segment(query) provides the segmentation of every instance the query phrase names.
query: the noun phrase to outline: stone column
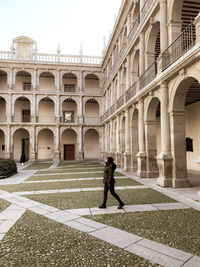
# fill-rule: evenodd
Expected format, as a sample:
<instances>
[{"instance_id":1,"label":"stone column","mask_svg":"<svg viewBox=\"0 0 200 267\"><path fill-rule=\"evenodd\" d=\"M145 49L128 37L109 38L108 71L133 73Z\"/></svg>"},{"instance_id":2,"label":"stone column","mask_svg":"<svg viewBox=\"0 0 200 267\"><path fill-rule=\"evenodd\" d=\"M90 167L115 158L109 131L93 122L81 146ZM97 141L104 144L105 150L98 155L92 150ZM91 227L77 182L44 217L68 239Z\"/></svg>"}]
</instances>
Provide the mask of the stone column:
<instances>
[{"instance_id":1,"label":"stone column","mask_svg":"<svg viewBox=\"0 0 200 267\"><path fill-rule=\"evenodd\" d=\"M12 121L12 111L13 113L12 108L13 108L12 99L12 94L10 93L9 92L8 101L6 104L6 119L8 123L11 123Z\"/></svg>"},{"instance_id":2,"label":"stone column","mask_svg":"<svg viewBox=\"0 0 200 267\"><path fill-rule=\"evenodd\" d=\"M33 90L37 90L37 69L34 69L33 73L32 82L32 88Z\"/></svg>"},{"instance_id":3,"label":"stone column","mask_svg":"<svg viewBox=\"0 0 200 267\"><path fill-rule=\"evenodd\" d=\"M138 123L139 147L139 151L137 155L138 159L138 167L137 174L140 178L144 178L147 177L147 163L145 147L145 138L144 119L144 100L142 99L141 98L138 102L138 113L139 111L138 118Z\"/></svg>"},{"instance_id":4,"label":"stone column","mask_svg":"<svg viewBox=\"0 0 200 267\"><path fill-rule=\"evenodd\" d=\"M29 162L35 162L37 158L36 147L36 128L37 127L33 126L31 131L30 140L30 155Z\"/></svg>"},{"instance_id":5,"label":"stone column","mask_svg":"<svg viewBox=\"0 0 200 267\"><path fill-rule=\"evenodd\" d=\"M167 49L168 45L168 35L167 18L167 0L160 0L160 39L161 53L163 52Z\"/></svg>"},{"instance_id":6,"label":"stone column","mask_svg":"<svg viewBox=\"0 0 200 267\"><path fill-rule=\"evenodd\" d=\"M83 100L84 100L83 96L80 96L79 111L78 117L79 121L79 124L83 124L84 122L85 112L85 108L83 106Z\"/></svg>"},{"instance_id":7,"label":"stone column","mask_svg":"<svg viewBox=\"0 0 200 267\"><path fill-rule=\"evenodd\" d=\"M171 135L172 149L173 165L172 176L172 186L176 188L187 187L189 187L189 181L187 177L187 171L186 154L185 127L185 111L174 111L170 113L170 115Z\"/></svg>"},{"instance_id":8,"label":"stone column","mask_svg":"<svg viewBox=\"0 0 200 267\"><path fill-rule=\"evenodd\" d=\"M168 31L169 41L169 45L172 44L181 33L182 31L182 21L170 21L168 25Z\"/></svg>"},{"instance_id":9,"label":"stone column","mask_svg":"<svg viewBox=\"0 0 200 267\"><path fill-rule=\"evenodd\" d=\"M128 36L131 30L131 14L129 13L127 17L127 36Z\"/></svg>"},{"instance_id":10,"label":"stone column","mask_svg":"<svg viewBox=\"0 0 200 267\"><path fill-rule=\"evenodd\" d=\"M144 73L145 69L145 43L144 32L141 32L140 35L140 45L139 60L139 72L140 76Z\"/></svg>"},{"instance_id":11,"label":"stone column","mask_svg":"<svg viewBox=\"0 0 200 267\"><path fill-rule=\"evenodd\" d=\"M8 159L12 159L13 157L13 150L11 144L11 126L8 126L7 131L7 135L5 135L5 139L6 145L5 149L6 149L5 153L5 157Z\"/></svg>"},{"instance_id":12,"label":"stone column","mask_svg":"<svg viewBox=\"0 0 200 267\"><path fill-rule=\"evenodd\" d=\"M36 123L36 95L32 95L32 99L31 112L31 121L32 123Z\"/></svg>"},{"instance_id":13,"label":"stone column","mask_svg":"<svg viewBox=\"0 0 200 267\"><path fill-rule=\"evenodd\" d=\"M9 89L11 89L12 91L13 87L12 89L13 83L13 68L10 68L9 71L9 77L8 81Z\"/></svg>"},{"instance_id":14,"label":"stone column","mask_svg":"<svg viewBox=\"0 0 200 267\"><path fill-rule=\"evenodd\" d=\"M160 88L161 96L161 147L162 151L159 156L158 154L157 161L159 169L159 177L157 181L158 185L162 186L163 187L171 187L172 185L172 157L171 153L170 132L170 126L168 110L168 88L167 83L162 83Z\"/></svg>"},{"instance_id":15,"label":"stone column","mask_svg":"<svg viewBox=\"0 0 200 267\"><path fill-rule=\"evenodd\" d=\"M127 61L126 76L126 91L130 88L131 82L131 73L130 68L131 56L129 55L127 55Z\"/></svg>"},{"instance_id":16,"label":"stone column","mask_svg":"<svg viewBox=\"0 0 200 267\"><path fill-rule=\"evenodd\" d=\"M60 128L58 124L56 127L55 141L54 144L55 144L54 147L55 152L54 157L55 162L60 162L61 157L60 144Z\"/></svg>"},{"instance_id":17,"label":"stone column","mask_svg":"<svg viewBox=\"0 0 200 267\"><path fill-rule=\"evenodd\" d=\"M60 70L58 70L55 78L55 84L57 92L60 92L61 90L61 84L60 79L61 81L60 76Z\"/></svg>"},{"instance_id":18,"label":"stone column","mask_svg":"<svg viewBox=\"0 0 200 267\"><path fill-rule=\"evenodd\" d=\"M200 11L198 15L195 19L194 22L194 23L196 31L196 43L199 43L200 41Z\"/></svg>"},{"instance_id":19,"label":"stone column","mask_svg":"<svg viewBox=\"0 0 200 267\"><path fill-rule=\"evenodd\" d=\"M130 129L129 124L130 124L129 120L130 120L129 116L129 112L128 108L125 112L125 151L123 155L124 157L124 171L131 171L131 156L130 139Z\"/></svg>"},{"instance_id":20,"label":"stone column","mask_svg":"<svg viewBox=\"0 0 200 267\"><path fill-rule=\"evenodd\" d=\"M84 160L84 156L83 143L83 128L81 125L79 128L79 137L78 135L79 139L79 143L78 154L78 160L82 160L80 161Z\"/></svg>"},{"instance_id":21,"label":"stone column","mask_svg":"<svg viewBox=\"0 0 200 267\"><path fill-rule=\"evenodd\" d=\"M55 111L56 123L58 123L59 124L61 120L61 116L60 107L61 107L60 102L60 97L58 94L56 97L56 104Z\"/></svg>"}]
</instances>

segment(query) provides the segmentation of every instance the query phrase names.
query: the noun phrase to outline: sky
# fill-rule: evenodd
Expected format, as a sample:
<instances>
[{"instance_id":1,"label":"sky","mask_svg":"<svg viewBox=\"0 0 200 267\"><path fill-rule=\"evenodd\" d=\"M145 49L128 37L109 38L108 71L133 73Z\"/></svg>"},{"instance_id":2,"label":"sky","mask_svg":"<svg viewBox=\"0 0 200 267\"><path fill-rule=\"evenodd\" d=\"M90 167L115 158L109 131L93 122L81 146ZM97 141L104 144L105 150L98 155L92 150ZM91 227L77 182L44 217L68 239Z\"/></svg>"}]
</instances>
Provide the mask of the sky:
<instances>
[{"instance_id":1,"label":"sky","mask_svg":"<svg viewBox=\"0 0 200 267\"><path fill-rule=\"evenodd\" d=\"M61 54L78 55L80 50L80 44L82 43L84 55L88 55L101 56L104 42L104 36L105 36L107 44L115 22L115 18L118 14L122 0L0 0L0 8L1 12L0 21L0 34L1 38L0 43L0 51L9 51L14 38L20 36L28 36L37 41L38 53L56 53L58 47L58 43L60 43Z\"/></svg>"}]
</instances>

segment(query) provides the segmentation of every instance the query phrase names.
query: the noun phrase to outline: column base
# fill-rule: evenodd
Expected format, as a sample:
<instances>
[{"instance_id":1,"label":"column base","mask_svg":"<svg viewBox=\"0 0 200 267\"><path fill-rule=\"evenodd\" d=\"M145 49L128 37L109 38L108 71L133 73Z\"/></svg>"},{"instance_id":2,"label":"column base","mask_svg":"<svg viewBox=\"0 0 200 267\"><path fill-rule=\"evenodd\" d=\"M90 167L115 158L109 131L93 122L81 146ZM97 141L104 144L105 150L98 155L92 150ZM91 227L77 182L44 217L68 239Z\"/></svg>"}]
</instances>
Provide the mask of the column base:
<instances>
[{"instance_id":1,"label":"column base","mask_svg":"<svg viewBox=\"0 0 200 267\"><path fill-rule=\"evenodd\" d=\"M138 161L138 165L137 176L140 178L147 178L147 158L146 153L141 153L140 151L137 155Z\"/></svg>"},{"instance_id":2,"label":"column base","mask_svg":"<svg viewBox=\"0 0 200 267\"><path fill-rule=\"evenodd\" d=\"M172 180L172 184L173 188L186 188L190 187L190 183L188 179L186 178L184 179L174 179Z\"/></svg>"},{"instance_id":3,"label":"column base","mask_svg":"<svg viewBox=\"0 0 200 267\"><path fill-rule=\"evenodd\" d=\"M131 170L131 154L126 152L123 154L124 162L123 170L125 171L128 172L132 171Z\"/></svg>"},{"instance_id":4,"label":"column base","mask_svg":"<svg viewBox=\"0 0 200 267\"><path fill-rule=\"evenodd\" d=\"M158 178L159 176L158 166L157 161L155 155L148 155L147 153L147 178Z\"/></svg>"},{"instance_id":5,"label":"column base","mask_svg":"<svg viewBox=\"0 0 200 267\"><path fill-rule=\"evenodd\" d=\"M78 160L83 161L84 159L84 151L79 151L78 154Z\"/></svg>"},{"instance_id":6,"label":"column base","mask_svg":"<svg viewBox=\"0 0 200 267\"><path fill-rule=\"evenodd\" d=\"M5 152L5 158L8 159L13 159L13 156L11 152Z\"/></svg>"},{"instance_id":7,"label":"column base","mask_svg":"<svg viewBox=\"0 0 200 267\"><path fill-rule=\"evenodd\" d=\"M56 122L58 125L61 121L61 117L60 116L56 116Z\"/></svg>"},{"instance_id":8,"label":"column base","mask_svg":"<svg viewBox=\"0 0 200 267\"><path fill-rule=\"evenodd\" d=\"M29 162L32 163L36 162L36 152L35 151L31 151L30 154L29 158Z\"/></svg>"},{"instance_id":9,"label":"column base","mask_svg":"<svg viewBox=\"0 0 200 267\"><path fill-rule=\"evenodd\" d=\"M58 163L61 161L61 152L59 151L55 151L54 160L57 164Z\"/></svg>"},{"instance_id":10,"label":"column base","mask_svg":"<svg viewBox=\"0 0 200 267\"><path fill-rule=\"evenodd\" d=\"M160 176L157 180L157 185L161 186L162 187L172 187L172 179L168 179L161 177Z\"/></svg>"},{"instance_id":11,"label":"column base","mask_svg":"<svg viewBox=\"0 0 200 267\"><path fill-rule=\"evenodd\" d=\"M159 176L159 172L157 171L147 171L147 175L146 173L147 177L148 178L158 178Z\"/></svg>"},{"instance_id":12,"label":"column base","mask_svg":"<svg viewBox=\"0 0 200 267\"><path fill-rule=\"evenodd\" d=\"M135 155L133 156L131 156L131 172L137 172L138 168L138 163L137 156Z\"/></svg>"},{"instance_id":13,"label":"column base","mask_svg":"<svg viewBox=\"0 0 200 267\"><path fill-rule=\"evenodd\" d=\"M169 180L172 179L172 162L173 160L171 154L166 154L166 155L161 153L161 154L157 156L157 162L159 170L159 178L165 179Z\"/></svg>"},{"instance_id":14,"label":"column base","mask_svg":"<svg viewBox=\"0 0 200 267\"><path fill-rule=\"evenodd\" d=\"M31 116L31 121L32 123L36 123L37 121L36 116Z\"/></svg>"}]
</instances>

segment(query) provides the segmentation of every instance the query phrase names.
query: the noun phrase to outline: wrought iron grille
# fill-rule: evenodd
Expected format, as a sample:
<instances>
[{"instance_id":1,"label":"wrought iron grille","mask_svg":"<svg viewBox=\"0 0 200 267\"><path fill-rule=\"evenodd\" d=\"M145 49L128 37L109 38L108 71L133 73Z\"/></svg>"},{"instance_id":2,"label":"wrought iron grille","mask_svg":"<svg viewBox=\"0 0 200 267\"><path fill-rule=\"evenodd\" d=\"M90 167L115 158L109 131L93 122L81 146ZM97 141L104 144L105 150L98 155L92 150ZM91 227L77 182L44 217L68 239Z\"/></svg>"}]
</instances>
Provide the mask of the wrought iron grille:
<instances>
[{"instance_id":1,"label":"wrought iron grille","mask_svg":"<svg viewBox=\"0 0 200 267\"><path fill-rule=\"evenodd\" d=\"M151 65L150 66L142 75L141 75L139 79L140 83L140 90L141 90L153 80L155 79L157 71L157 61L156 61Z\"/></svg>"},{"instance_id":2,"label":"wrought iron grille","mask_svg":"<svg viewBox=\"0 0 200 267\"><path fill-rule=\"evenodd\" d=\"M136 84L136 82L127 90L126 95L126 102L127 102L136 95L137 82Z\"/></svg>"}]
</instances>

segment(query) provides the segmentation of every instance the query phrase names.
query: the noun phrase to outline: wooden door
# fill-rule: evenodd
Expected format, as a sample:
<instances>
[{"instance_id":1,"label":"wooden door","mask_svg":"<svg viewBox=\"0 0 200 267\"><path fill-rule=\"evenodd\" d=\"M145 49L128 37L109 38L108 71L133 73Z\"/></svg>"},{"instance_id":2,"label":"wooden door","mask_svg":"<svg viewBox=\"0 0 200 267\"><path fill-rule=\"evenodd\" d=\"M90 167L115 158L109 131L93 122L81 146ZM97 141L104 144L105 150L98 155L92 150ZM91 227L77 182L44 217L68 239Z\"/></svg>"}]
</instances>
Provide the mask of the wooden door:
<instances>
[{"instance_id":1,"label":"wooden door","mask_svg":"<svg viewBox=\"0 0 200 267\"><path fill-rule=\"evenodd\" d=\"M22 110L22 122L30 122L30 110Z\"/></svg>"},{"instance_id":2,"label":"wooden door","mask_svg":"<svg viewBox=\"0 0 200 267\"><path fill-rule=\"evenodd\" d=\"M66 144L64 146L64 160L74 160L75 158L75 145L71 144L70 145Z\"/></svg>"}]
</instances>

